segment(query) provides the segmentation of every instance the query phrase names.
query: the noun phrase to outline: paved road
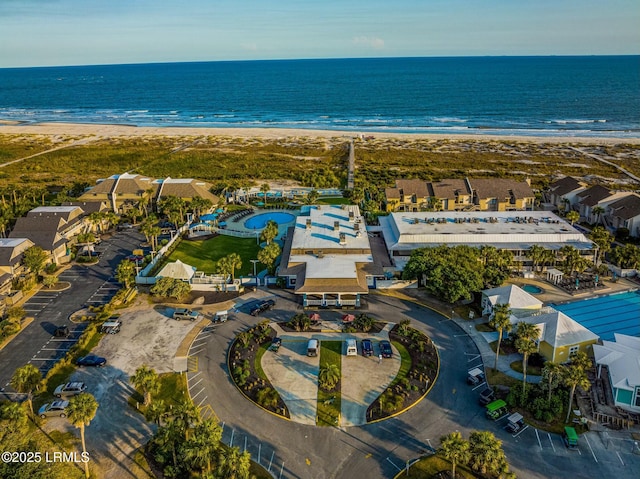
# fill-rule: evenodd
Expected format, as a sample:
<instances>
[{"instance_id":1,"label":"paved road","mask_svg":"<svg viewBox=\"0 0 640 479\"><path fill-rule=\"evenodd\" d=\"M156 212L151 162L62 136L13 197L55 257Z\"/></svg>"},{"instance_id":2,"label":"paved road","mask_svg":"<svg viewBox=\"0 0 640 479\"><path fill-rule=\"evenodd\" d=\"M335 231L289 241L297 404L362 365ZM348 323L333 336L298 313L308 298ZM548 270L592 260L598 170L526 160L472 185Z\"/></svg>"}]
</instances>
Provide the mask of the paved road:
<instances>
[{"instance_id":1,"label":"paved road","mask_svg":"<svg viewBox=\"0 0 640 479\"><path fill-rule=\"evenodd\" d=\"M205 329L194 341L191 353L198 357L199 371L188 375L190 392L195 402L201 406L211 406L224 426L223 441L249 451L251 455L278 478L312 478L393 477L411 460L438 446L440 436L455 430L461 431L466 438L472 430L491 430L501 439L513 470L522 478L575 477L605 477L632 478L640 463L640 456L631 455L631 445L622 441L605 441L596 433L581 440L580 451L571 453L562 447L559 436L529 428L515 437L503 430L505 418L495 423L487 420L477 401L478 389L466 385L466 372L481 363L481 357L473 341L453 322L432 311L407 302L384 296L369 296L369 313L377 318L398 321L409 317L415 327L427 333L437 345L441 359L441 372L436 384L426 399L410 410L396 418L360 427L340 428L323 428L289 422L262 411L240 395L229 379L225 358L228 347L235 334L262 319L239 313L226 323ZM276 309L264 314L271 319L287 319L298 307L287 292L280 292Z\"/></svg>"},{"instance_id":2,"label":"paved road","mask_svg":"<svg viewBox=\"0 0 640 479\"><path fill-rule=\"evenodd\" d=\"M121 232L102 242L95 250L102 252L99 263L90 266L74 265L60 275L59 280L69 282L71 286L67 290L55 292L42 289L22 305L28 314L36 319L0 352L0 392L11 395L10 379L16 369L28 363L32 363L40 369L44 375L65 353L77 340L86 324L71 324L67 318L74 312L85 306L103 304L113 296L119 287L113 276L114 269L120 261L134 249L138 248L143 237L136 229ZM68 340L56 339L52 337L56 327L67 324L72 334Z\"/></svg>"}]
</instances>

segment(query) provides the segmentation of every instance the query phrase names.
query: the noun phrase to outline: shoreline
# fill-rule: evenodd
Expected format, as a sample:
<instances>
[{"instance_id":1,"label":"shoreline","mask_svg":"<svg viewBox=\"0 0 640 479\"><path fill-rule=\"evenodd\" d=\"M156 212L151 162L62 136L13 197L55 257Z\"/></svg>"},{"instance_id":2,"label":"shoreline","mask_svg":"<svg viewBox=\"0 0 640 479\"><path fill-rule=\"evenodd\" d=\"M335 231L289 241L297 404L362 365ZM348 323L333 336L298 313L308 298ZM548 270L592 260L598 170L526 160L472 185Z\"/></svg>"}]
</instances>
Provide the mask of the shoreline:
<instances>
[{"instance_id":1,"label":"shoreline","mask_svg":"<svg viewBox=\"0 0 640 479\"><path fill-rule=\"evenodd\" d=\"M640 138L566 136L515 135L480 133L474 134L456 133L452 134L434 133L410 133L365 131L298 129L284 128L196 127L156 126L152 127L117 124L75 123L58 123L54 122L28 123L0 119L0 134L13 135L45 135L56 136L67 135L71 136L84 135L98 136L106 139L114 137L146 137L150 136L171 137L190 137L215 136L272 139L281 139L295 137L325 138L358 138L362 136L380 139L427 140L472 141L484 142L495 141L501 142L548 143L562 144L566 143L585 144L640 144Z\"/></svg>"}]
</instances>

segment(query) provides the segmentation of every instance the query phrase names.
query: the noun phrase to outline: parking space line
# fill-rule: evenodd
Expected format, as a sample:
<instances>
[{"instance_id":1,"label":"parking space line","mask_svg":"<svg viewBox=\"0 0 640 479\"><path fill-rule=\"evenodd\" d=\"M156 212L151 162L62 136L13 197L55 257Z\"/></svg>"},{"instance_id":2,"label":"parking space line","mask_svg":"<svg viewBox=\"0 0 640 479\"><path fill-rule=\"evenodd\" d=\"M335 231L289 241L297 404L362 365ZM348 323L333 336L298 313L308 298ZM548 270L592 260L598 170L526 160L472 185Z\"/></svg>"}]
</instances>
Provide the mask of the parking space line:
<instances>
[{"instance_id":1,"label":"parking space line","mask_svg":"<svg viewBox=\"0 0 640 479\"><path fill-rule=\"evenodd\" d=\"M539 445L539 446L542 452L543 449L540 439L539 435L538 430L534 428Z\"/></svg>"},{"instance_id":2,"label":"parking space line","mask_svg":"<svg viewBox=\"0 0 640 479\"><path fill-rule=\"evenodd\" d=\"M616 453L622 465L625 466L625 464L621 457L619 452L617 450Z\"/></svg>"},{"instance_id":3,"label":"parking space line","mask_svg":"<svg viewBox=\"0 0 640 479\"><path fill-rule=\"evenodd\" d=\"M512 437L516 438L530 426L526 425L522 428L522 429L515 434L512 435Z\"/></svg>"},{"instance_id":4,"label":"parking space line","mask_svg":"<svg viewBox=\"0 0 640 479\"><path fill-rule=\"evenodd\" d=\"M193 349L188 352L192 355L196 355L205 350L205 347L203 347L199 349Z\"/></svg>"},{"instance_id":5,"label":"parking space line","mask_svg":"<svg viewBox=\"0 0 640 479\"><path fill-rule=\"evenodd\" d=\"M398 471L402 471L403 469L399 467L394 463L393 463L389 457L387 457L386 460L394 466Z\"/></svg>"},{"instance_id":6,"label":"parking space line","mask_svg":"<svg viewBox=\"0 0 640 479\"><path fill-rule=\"evenodd\" d=\"M70 350L71 348L64 349L58 348L43 348L39 351L55 351L66 352Z\"/></svg>"},{"instance_id":7,"label":"parking space line","mask_svg":"<svg viewBox=\"0 0 640 479\"><path fill-rule=\"evenodd\" d=\"M198 385L199 383L203 381L203 378L200 378L196 383L190 386L189 385L189 390L190 390L194 387Z\"/></svg>"},{"instance_id":8,"label":"parking space line","mask_svg":"<svg viewBox=\"0 0 640 479\"><path fill-rule=\"evenodd\" d=\"M190 379L192 380L196 378L197 376L201 375L201 373L203 372L200 371L196 372L196 373L192 375Z\"/></svg>"},{"instance_id":9,"label":"parking space line","mask_svg":"<svg viewBox=\"0 0 640 479\"><path fill-rule=\"evenodd\" d=\"M594 459L597 464L598 462L598 460L596 456L586 435L584 435L584 437L590 449Z\"/></svg>"},{"instance_id":10,"label":"parking space line","mask_svg":"<svg viewBox=\"0 0 640 479\"><path fill-rule=\"evenodd\" d=\"M479 388L486 385L486 382L483 382L477 386L471 389L474 391Z\"/></svg>"},{"instance_id":11,"label":"parking space line","mask_svg":"<svg viewBox=\"0 0 640 479\"><path fill-rule=\"evenodd\" d=\"M198 402L198 407L202 407L202 405L208 398L208 396L205 396L199 404Z\"/></svg>"},{"instance_id":12,"label":"parking space line","mask_svg":"<svg viewBox=\"0 0 640 479\"><path fill-rule=\"evenodd\" d=\"M192 401L200 394L206 389L204 387L200 389L196 394L191 397Z\"/></svg>"},{"instance_id":13,"label":"parking space line","mask_svg":"<svg viewBox=\"0 0 640 479\"><path fill-rule=\"evenodd\" d=\"M555 447L553 444L552 438L550 434L551 433L547 433L549 440L549 441L554 452L554 453L556 452Z\"/></svg>"}]
</instances>

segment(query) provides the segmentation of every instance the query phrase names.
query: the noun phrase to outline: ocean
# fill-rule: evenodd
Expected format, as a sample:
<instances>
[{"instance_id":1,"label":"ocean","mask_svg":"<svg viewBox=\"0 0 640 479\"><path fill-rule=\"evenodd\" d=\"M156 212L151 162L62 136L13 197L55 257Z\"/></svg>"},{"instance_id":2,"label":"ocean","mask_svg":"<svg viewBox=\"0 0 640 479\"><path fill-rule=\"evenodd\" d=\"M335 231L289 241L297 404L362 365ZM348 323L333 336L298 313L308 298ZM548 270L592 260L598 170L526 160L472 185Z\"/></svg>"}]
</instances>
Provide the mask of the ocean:
<instances>
[{"instance_id":1,"label":"ocean","mask_svg":"<svg viewBox=\"0 0 640 479\"><path fill-rule=\"evenodd\" d=\"M0 119L25 122L63 122L125 124L141 126L247 127L295 128L378 132L566 136L640 138L640 56L592 56L588 57L496 57L408 58L242 61L0 69Z\"/></svg>"}]
</instances>

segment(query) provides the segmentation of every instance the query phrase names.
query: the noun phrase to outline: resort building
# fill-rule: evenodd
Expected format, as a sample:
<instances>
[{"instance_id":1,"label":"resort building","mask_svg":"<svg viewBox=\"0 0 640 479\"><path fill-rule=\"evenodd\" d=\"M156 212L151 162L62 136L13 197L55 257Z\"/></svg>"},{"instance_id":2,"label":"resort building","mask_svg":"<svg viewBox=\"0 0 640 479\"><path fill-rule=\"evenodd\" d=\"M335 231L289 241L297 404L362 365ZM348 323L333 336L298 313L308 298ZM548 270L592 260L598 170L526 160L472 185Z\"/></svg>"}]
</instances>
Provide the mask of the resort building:
<instances>
[{"instance_id":1,"label":"resort building","mask_svg":"<svg viewBox=\"0 0 640 479\"><path fill-rule=\"evenodd\" d=\"M297 217L295 225L288 229L278 276L286 278L286 287L293 288L295 293L301 296L304 307L360 307L362 295L368 294L368 289L374 285L374 278L383 274L382 267L375 263L364 221L357 206L353 205L331 206L312 206L306 213Z\"/></svg>"},{"instance_id":2,"label":"resort building","mask_svg":"<svg viewBox=\"0 0 640 479\"><path fill-rule=\"evenodd\" d=\"M398 179L395 183L395 187L385 189L386 204L387 211L417 211L425 209L429 202L430 194L425 181L417 179Z\"/></svg>"},{"instance_id":3,"label":"resort building","mask_svg":"<svg viewBox=\"0 0 640 479\"><path fill-rule=\"evenodd\" d=\"M633 193L609 204L605 210L605 215L611 227L615 229L622 228L627 228L631 236L640 237L640 195Z\"/></svg>"},{"instance_id":4,"label":"resort building","mask_svg":"<svg viewBox=\"0 0 640 479\"><path fill-rule=\"evenodd\" d=\"M492 318L495 306L499 304L509 304L511 310L513 314L530 314L542 308L543 302L539 300L516 285L506 285L500 287L484 290L482 292L481 304L482 310L482 314Z\"/></svg>"},{"instance_id":5,"label":"resort building","mask_svg":"<svg viewBox=\"0 0 640 479\"><path fill-rule=\"evenodd\" d=\"M630 192L625 191L615 192L607 188L600 185L594 185L581 192L576 195L577 205L574 206L580 214L580 216L590 223L595 223L599 221L601 215L596 208L601 208L603 212L606 211L606 207L610 204L631 194Z\"/></svg>"},{"instance_id":6,"label":"resort building","mask_svg":"<svg viewBox=\"0 0 640 479\"><path fill-rule=\"evenodd\" d=\"M628 411L640 413L640 338L616 333L614 341L602 341L602 345L593 345L595 361L598 368L598 377L607 376L610 383L615 405Z\"/></svg>"},{"instance_id":7,"label":"resort building","mask_svg":"<svg viewBox=\"0 0 640 479\"><path fill-rule=\"evenodd\" d=\"M445 179L438 182L426 182L415 179L410 180L402 179L397 180L394 188L385 188L386 210L390 212L406 211L411 212L428 210L439 211L468 211L472 210L489 211L534 210L535 196L528 181L520 181L509 179L466 179Z\"/></svg>"},{"instance_id":8,"label":"resort building","mask_svg":"<svg viewBox=\"0 0 640 479\"><path fill-rule=\"evenodd\" d=\"M22 265L23 252L35 244L27 238L0 238L0 294L6 294L11 288L13 279L22 274L26 273L26 268Z\"/></svg>"},{"instance_id":9,"label":"resort building","mask_svg":"<svg viewBox=\"0 0 640 479\"><path fill-rule=\"evenodd\" d=\"M70 239L81 231L84 225L83 220L85 214L83 209L77 206L41 206L30 210L27 214L27 218L32 218L55 217L64 219L64 225L57 231L67 239Z\"/></svg>"},{"instance_id":10,"label":"resort building","mask_svg":"<svg viewBox=\"0 0 640 479\"><path fill-rule=\"evenodd\" d=\"M548 190L550 203L554 205L558 210L563 211L570 209L570 205L575 203L575 196L586 189L586 184L572 177L568 176L557 180L551 183Z\"/></svg>"},{"instance_id":11,"label":"resort building","mask_svg":"<svg viewBox=\"0 0 640 479\"><path fill-rule=\"evenodd\" d=\"M496 213L470 211L472 212L421 212L393 213L384 217L379 217L380 226L369 229L382 232L390 257L397 269L403 269L411 254L415 249L443 245L453 246L462 244L477 247L491 245L501 250L508 250L514 253L515 260L524 263L528 262L527 251L532 245L539 245L547 249L558 250L564 246L571 245L590 258L593 256L593 243L563 219L549 212L537 211L518 212L512 211Z\"/></svg>"},{"instance_id":12,"label":"resort building","mask_svg":"<svg viewBox=\"0 0 640 479\"><path fill-rule=\"evenodd\" d=\"M151 206L160 199L167 196L176 196L188 202L197 196L209 199L216 205L218 198L209 191L210 185L205 182L193 179L154 179L135 174L124 173L119 175L113 175L106 179L98 180L98 184L84 193L79 197L80 201L90 202L103 201L109 205L109 209L115 213L121 214L125 213L141 202Z\"/></svg>"},{"instance_id":13,"label":"resort building","mask_svg":"<svg viewBox=\"0 0 640 479\"><path fill-rule=\"evenodd\" d=\"M598 336L565 314L550 307L546 307L535 313L513 314L511 320L514 326L519 322L524 322L536 325L540 331L540 336L538 342L538 352L548 360L555 363L565 363L569 361L571 355L580 351L590 354L593 346L598 340Z\"/></svg>"}]
</instances>

